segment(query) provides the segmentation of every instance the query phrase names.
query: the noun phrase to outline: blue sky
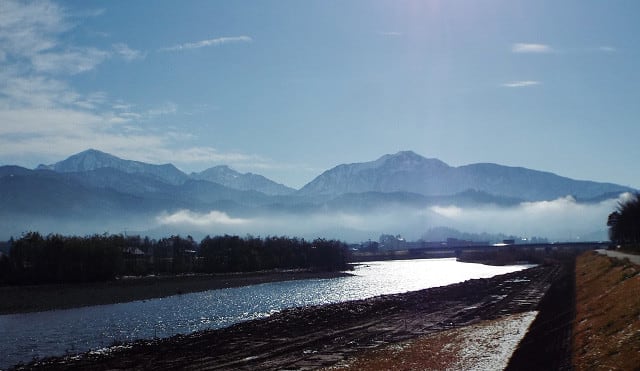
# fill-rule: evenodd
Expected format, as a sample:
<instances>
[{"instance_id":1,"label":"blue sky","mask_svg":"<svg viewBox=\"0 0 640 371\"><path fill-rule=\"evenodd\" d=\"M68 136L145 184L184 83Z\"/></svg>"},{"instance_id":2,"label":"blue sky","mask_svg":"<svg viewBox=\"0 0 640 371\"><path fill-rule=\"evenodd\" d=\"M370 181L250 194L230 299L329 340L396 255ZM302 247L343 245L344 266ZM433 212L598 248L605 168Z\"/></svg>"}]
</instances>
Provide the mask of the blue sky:
<instances>
[{"instance_id":1,"label":"blue sky","mask_svg":"<svg viewBox=\"0 0 640 371\"><path fill-rule=\"evenodd\" d=\"M548 171L574 178L613 182L640 188L640 174L637 170L640 106L640 29L638 1L135 1L131 2L57 1L0 1L0 164L16 164L28 167L55 162L90 147L126 158L155 163L171 162L188 173L224 163L242 172L252 171L298 188L323 171L338 164L373 160L385 154L408 149L455 166L478 162L491 162Z\"/></svg>"}]
</instances>

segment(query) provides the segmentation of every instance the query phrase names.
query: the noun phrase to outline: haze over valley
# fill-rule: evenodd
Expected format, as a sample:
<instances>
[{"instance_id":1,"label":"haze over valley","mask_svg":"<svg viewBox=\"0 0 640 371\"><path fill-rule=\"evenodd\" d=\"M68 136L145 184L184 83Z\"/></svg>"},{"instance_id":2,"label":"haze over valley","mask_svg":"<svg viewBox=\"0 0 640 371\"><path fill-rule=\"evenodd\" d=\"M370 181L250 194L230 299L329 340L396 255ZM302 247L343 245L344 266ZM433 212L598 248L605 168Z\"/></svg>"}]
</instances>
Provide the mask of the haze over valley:
<instances>
[{"instance_id":1,"label":"haze over valley","mask_svg":"<svg viewBox=\"0 0 640 371\"><path fill-rule=\"evenodd\" d=\"M368 162L336 165L297 190L254 173L241 173L223 165L187 174L170 164L158 165L123 159L97 150L86 150L59 162L31 169L15 166L0 166L0 208L4 222L0 228L0 238L8 238L32 230L48 233L84 234L133 233L155 236L186 234L202 237L208 234L279 235L337 238L352 242L375 240L383 233L400 234L406 239L417 240L431 228L448 227L465 232L515 235L524 237L541 236L553 241L606 240L606 217L619 201L636 190L620 185L571 179L547 172L495 164L475 164L453 167L438 159L429 159L408 150L386 155Z\"/></svg>"}]
</instances>

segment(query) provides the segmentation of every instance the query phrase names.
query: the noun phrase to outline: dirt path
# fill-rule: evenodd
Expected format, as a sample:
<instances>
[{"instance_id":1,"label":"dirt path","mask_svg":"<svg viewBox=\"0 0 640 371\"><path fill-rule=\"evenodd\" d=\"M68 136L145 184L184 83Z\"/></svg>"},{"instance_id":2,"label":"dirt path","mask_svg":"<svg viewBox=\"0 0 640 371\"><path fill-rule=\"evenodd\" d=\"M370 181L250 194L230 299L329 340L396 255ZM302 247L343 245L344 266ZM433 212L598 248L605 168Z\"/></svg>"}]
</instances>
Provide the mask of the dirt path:
<instances>
[{"instance_id":1,"label":"dirt path","mask_svg":"<svg viewBox=\"0 0 640 371\"><path fill-rule=\"evenodd\" d=\"M136 342L104 354L89 353L79 357L52 360L36 365L46 369L171 369L175 368L188 369L315 369L333 365L348 358L358 352L386 344L399 342L448 329L476 323L482 320L499 318L505 315L534 310L552 283L562 275L564 267L556 264L537 267L487 279L479 279L449 286L331 305L287 310L264 319L237 324L228 328L157 340Z\"/></svg>"},{"instance_id":2,"label":"dirt path","mask_svg":"<svg viewBox=\"0 0 640 371\"><path fill-rule=\"evenodd\" d=\"M631 254L619 251L603 249L598 249L597 252L603 255L604 255L615 258L622 259L628 259L633 263L637 265L640 265L640 255Z\"/></svg>"}]
</instances>

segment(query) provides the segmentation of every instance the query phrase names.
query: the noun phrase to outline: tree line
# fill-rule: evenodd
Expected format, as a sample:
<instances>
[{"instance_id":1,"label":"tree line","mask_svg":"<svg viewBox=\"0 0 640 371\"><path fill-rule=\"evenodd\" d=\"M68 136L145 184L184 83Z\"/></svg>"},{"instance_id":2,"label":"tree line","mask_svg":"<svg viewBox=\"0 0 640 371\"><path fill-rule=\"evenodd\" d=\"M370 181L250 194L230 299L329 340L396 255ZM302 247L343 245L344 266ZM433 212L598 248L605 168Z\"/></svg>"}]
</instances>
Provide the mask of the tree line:
<instances>
[{"instance_id":1,"label":"tree line","mask_svg":"<svg viewBox=\"0 0 640 371\"><path fill-rule=\"evenodd\" d=\"M609 237L611 242L622 247L640 250L640 194L636 193L626 200L619 203L615 211L609 214L607 222L609 229Z\"/></svg>"},{"instance_id":2,"label":"tree line","mask_svg":"<svg viewBox=\"0 0 640 371\"><path fill-rule=\"evenodd\" d=\"M10 240L9 255L0 255L0 284L23 284L89 282L112 280L120 276L158 274L247 272L280 269L297 269L333 271L347 269L349 252L346 244L337 240L316 239L312 241L284 236L263 238L250 236L243 237L226 235L212 237L208 236L198 243L191 237L173 236L154 241L147 237L118 235L66 236L55 234L44 236L37 232L28 232L16 240Z\"/></svg>"}]
</instances>

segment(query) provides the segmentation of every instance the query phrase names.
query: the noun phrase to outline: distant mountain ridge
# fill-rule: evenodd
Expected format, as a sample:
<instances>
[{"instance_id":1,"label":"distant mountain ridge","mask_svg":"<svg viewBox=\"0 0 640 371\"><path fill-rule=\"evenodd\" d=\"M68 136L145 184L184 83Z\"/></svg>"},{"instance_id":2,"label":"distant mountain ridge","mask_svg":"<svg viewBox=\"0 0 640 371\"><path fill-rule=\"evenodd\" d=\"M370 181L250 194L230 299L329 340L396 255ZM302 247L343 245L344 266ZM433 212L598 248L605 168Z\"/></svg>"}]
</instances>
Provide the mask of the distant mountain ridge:
<instances>
[{"instance_id":1,"label":"distant mountain ridge","mask_svg":"<svg viewBox=\"0 0 640 371\"><path fill-rule=\"evenodd\" d=\"M170 184L175 185L184 183L188 178L188 176L171 164L155 165L137 161L125 160L104 152L93 149L90 149L71 156L64 160L51 165L41 165L36 169L47 169L64 173L91 171L96 169L107 168L116 169L128 174L142 174L156 178Z\"/></svg>"},{"instance_id":2,"label":"distant mountain ridge","mask_svg":"<svg viewBox=\"0 0 640 371\"><path fill-rule=\"evenodd\" d=\"M270 195L287 195L296 191L294 189L275 182L261 175L250 173L240 173L223 164L219 166L213 167L198 173L191 173L190 177L193 179L204 180L220 184L232 188L242 190L255 190Z\"/></svg>"},{"instance_id":3,"label":"distant mountain ridge","mask_svg":"<svg viewBox=\"0 0 640 371\"><path fill-rule=\"evenodd\" d=\"M95 171L101 169L113 169L129 174L141 175L152 179L172 185L182 185L190 179L203 180L220 184L238 190L255 190L270 195L285 195L294 192L295 190L273 181L263 176L250 173L242 174L224 165L213 167L202 172L188 175L181 171L171 164L158 165L123 159L95 149L90 149L71 156L64 160L51 165L38 165L37 170L51 170L61 173L79 173Z\"/></svg>"},{"instance_id":4,"label":"distant mountain ridge","mask_svg":"<svg viewBox=\"0 0 640 371\"><path fill-rule=\"evenodd\" d=\"M632 188L609 183L575 180L550 173L518 167L511 167L494 164L483 163L452 167L437 159L425 158L411 151L403 151L393 155L385 155L374 161L369 162L339 165L323 173L299 190L299 195L315 195L336 196L348 193L379 192L409 192L429 196L439 196L455 194L469 190L484 192L493 195L520 199L528 201L550 200L569 195L579 198L590 199L604 194L613 193L634 192Z\"/></svg>"},{"instance_id":5,"label":"distant mountain ridge","mask_svg":"<svg viewBox=\"0 0 640 371\"><path fill-rule=\"evenodd\" d=\"M297 191L258 174L238 172L225 165L215 166L200 172L187 175L171 164L156 165L124 159L90 148L52 165L40 165L36 170L48 170L65 174L83 174L75 179L86 187L110 188L123 193L141 195L145 192L171 193L176 191L166 186L180 186L193 181L206 181L239 191L256 191L268 196L293 196L306 201L335 199L332 203L336 205L341 197L348 194L351 201L356 194L368 195L357 198L369 197L378 200L396 197L406 200L401 194L412 194L430 197L460 195L469 191L479 192L473 197L486 200L483 194L507 200L537 201L554 199L570 195L583 200L597 199L625 192L635 192L632 188L614 184L571 179L547 172L488 163L481 163L452 167L438 159L426 158L411 151L402 151L395 154L387 154L373 161L339 165L324 172ZM4 166L4 171L22 172L19 167ZM381 197L384 193L395 195ZM129 174L129 180L121 174Z\"/></svg>"},{"instance_id":6,"label":"distant mountain ridge","mask_svg":"<svg viewBox=\"0 0 640 371\"><path fill-rule=\"evenodd\" d=\"M596 203L617 198L622 192L636 192L630 188L614 184L574 180L546 172L494 164L476 164L452 167L437 159L428 159L410 151L387 155L370 162L339 165L323 173L297 191L256 174L242 174L226 166L216 166L201 172L187 175L171 164L157 165L123 159L97 150L88 150L51 165L41 165L36 170L10 165L0 167L0 238L32 230L47 230L57 233L88 233L155 228L159 231L163 228L162 215L175 215L171 225L216 225L225 233L230 226L238 226L253 218L267 221L283 217L287 226L305 226L312 220L335 220L352 215L361 215L364 220L374 214L386 216L395 211L394 220L412 210L413 225L408 220L398 221L407 228L419 229L428 223L447 223L446 217L432 211L433 206L518 208L524 201L552 200L571 195L580 203ZM230 217L217 223L217 216L207 214L213 211L224 213ZM326 230L349 230L341 227ZM270 228L261 233L274 233Z\"/></svg>"}]
</instances>

